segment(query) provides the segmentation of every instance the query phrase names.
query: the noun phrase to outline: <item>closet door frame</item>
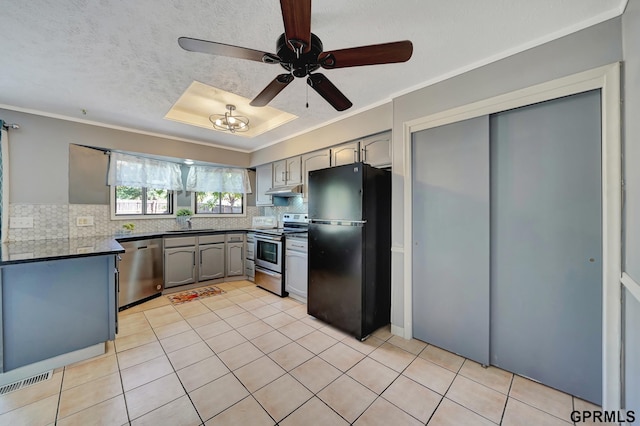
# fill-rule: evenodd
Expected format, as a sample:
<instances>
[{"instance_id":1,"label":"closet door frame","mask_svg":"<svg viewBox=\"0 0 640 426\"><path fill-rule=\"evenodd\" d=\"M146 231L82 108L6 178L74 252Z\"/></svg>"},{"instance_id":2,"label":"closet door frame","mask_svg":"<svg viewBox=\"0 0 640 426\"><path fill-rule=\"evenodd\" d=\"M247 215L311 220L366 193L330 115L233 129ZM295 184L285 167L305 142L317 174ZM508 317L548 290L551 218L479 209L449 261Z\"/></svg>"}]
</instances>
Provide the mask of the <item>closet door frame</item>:
<instances>
[{"instance_id":1,"label":"closet door frame","mask_svg":"<svg viewBox=\"0 0 640 426\"><path fill-rule=\"evenodd\" d=\"M413 196L412 153L412 134L423 130L574 94L596 89L601 89L602 109L602 242L603 275L602 280L603 302L603 333L602 348L603 408L610 410L621 409L621 362L620 358L622 346L621 293L622 260L621 256L622 208L622 188L620 63L615 63L530 87L403 123L404 177L404 297L404 338L413 337L412 315L412 271L413 247L412 210L411 201Z\"/></svg>"}]
</instances>

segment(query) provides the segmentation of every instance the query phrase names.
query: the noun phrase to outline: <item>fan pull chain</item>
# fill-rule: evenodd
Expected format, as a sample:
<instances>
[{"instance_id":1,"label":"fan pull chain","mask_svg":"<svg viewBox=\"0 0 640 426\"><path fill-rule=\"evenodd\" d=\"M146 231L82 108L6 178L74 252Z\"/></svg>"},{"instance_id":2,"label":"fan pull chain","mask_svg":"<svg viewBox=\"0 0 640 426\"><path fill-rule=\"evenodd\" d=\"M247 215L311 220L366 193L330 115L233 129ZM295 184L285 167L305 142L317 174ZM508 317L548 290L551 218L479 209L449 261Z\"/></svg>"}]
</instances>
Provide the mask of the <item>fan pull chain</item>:
<instances>
[{"instance_id":1,"label":"fan pull chain","mask_svg":"<svg viewBox=\"0 0 640 426\"><path fill-rule=\"evenodd\" d=\"M306 88L306 108L309 108L308 95L308 89L309 85L307 83Z\"/></svg>"}]
</instances>

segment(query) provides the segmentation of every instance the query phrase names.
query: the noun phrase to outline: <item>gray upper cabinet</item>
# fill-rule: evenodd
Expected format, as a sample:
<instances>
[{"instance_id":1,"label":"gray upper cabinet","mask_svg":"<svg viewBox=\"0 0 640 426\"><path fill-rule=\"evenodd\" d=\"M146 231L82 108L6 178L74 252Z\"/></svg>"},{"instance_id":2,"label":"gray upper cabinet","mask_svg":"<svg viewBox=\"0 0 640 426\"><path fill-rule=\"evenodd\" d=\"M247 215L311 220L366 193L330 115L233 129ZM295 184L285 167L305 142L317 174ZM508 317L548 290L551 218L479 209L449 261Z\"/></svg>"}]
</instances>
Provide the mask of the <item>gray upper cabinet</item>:
<instances>
[{"instance_id":1,"label":"gray upper cabinet","mask_svg":"<svg viewBox=\"0 0 640 426\"><path fill-rule=\"evenodd\" d=\"M272 196L270 195L266 195L265 192L272 187L273 183L272 174L272 164L267 164L260 166L256 167L256 186L255 190L256 196L256 206L268 206L273 205Z\"/></svg>"},{"instance_id":2,"label":"gray upper cabinet","mask_svg":"<svg viewBox=\"0 0 640 426\"><path fill-rule=\"evenodd\" d=\"M296 156L286 160L286 175L287 181L286 179L288 185L300 184L302 183L301 162L301 156Z\"/></svg>"},{"instance_id":3,"label":"gray upper cabinet","mask_svg":"<svg viewBox=\"0 0 640 426\"><path fill-rule=\"evenodd\" d=\"M361 161L375 167L387 167L391 166L391 132L386 132L384 133L368 137L360 141L360 161Z\"/></svg>"},{"instance_id":4,"label":"gray upper cabinet","mask_svg":"<svg viewBox=\"0 0 640 426\"><path fill-rule=\"evenodd\" d=\"M273 187L288 185L302 184L301 161L301 157L299 156L294 157L282 160L272 163L273 177Z\"/></svg>"},{"instance_id":5,"label":"gray upper cabinet","mask_svg":"<svg viewBox=\"0 0 640 426\"><path fill-rule=\"evenodd\" d=\"M351 164L355 162L359 161L359 141L355 141L340 145L330 148L331 155L331 166L333 167L347 164Z\"/></svg>"},{"instance_id":6,"label":"gray upper cabinet","mask_svg":"<svg viewBox=\"0 0 640 426\"><path fill-rule=\"evenodd\" d=\"M282 160L272 163L273 177L273 187L282 186L286 184L286 160Z\"/></svg>"},{"instance_id":7,"label":"gray upper cabinet","mask_svg":"<svg viewBox=\"0 0 640 426\"><path fill-rule=\"evenodd\" d=\"M311 171L330 167L331 163L331 153L329 149L316 151L302 155L301 158L303 182L303 198L306 200L308 196L308 173Z\"/></svg>"}]
</instances>

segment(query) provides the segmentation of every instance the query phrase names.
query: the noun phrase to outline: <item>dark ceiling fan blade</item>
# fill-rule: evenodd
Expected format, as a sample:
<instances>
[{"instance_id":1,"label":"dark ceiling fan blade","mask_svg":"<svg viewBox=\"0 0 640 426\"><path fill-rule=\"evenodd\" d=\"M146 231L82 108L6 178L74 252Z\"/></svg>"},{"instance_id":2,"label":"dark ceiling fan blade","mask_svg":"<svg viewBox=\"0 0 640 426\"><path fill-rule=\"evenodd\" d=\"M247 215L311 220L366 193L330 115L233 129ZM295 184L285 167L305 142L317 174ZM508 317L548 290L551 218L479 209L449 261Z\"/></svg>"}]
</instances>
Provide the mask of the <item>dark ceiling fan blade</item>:
<instances>
[{"instance_id":1,"label":"dark ceiling fan blade","mask_svg":"<svg viewBox=\"0 0 640 426\"><path fill-rule=\"evenodd\" d=\"M321 66L326 69L340 68L358 66L405 62L411 58L413 50L413 46L409 40L350 48L320 53L318 60Z\"/></svg>"},{"instance_id":2,"label":"dark ceiling fan blade","mask_svg":"<svg viewBox=\"0 0 640 426\"><path fill-rule=\"evenodd\" d=\"M303 52L308 52L311 48L311 0L280 0L286 38L290 46L294 51L299 48L302 48Z\"/></svg>"},{"instance_id":3,"label":"dark ceiling fan blade","mask_svg":"<svg viewBox=\"0 0 640 426\"><path fill-rule=\"evenodd\" d=\"M309 86L310 86L328 102L338 111L343 111L351 107L352 104L339 89L322 74L316 73L309 75L307 82Z\"/></svg>"},{"instance_id":4,"label":"dark ceiling fan blade","mask_svg":"<svg viewBox=\"0 0 640 426\"><path fill-rule=\"evenodd\" d=\"M295 79L291 74L282 74L279 75L250 102L250 106L259 107L265 106L274 98L290 83Z\"/></svg>"},{"instance_id":5,"label":"dark ceiling fan blade","mask_svg":"<svg viewBox=\"0 0 640 426\"><path fill-rule=\"evenodd\" d=\"M196 39L187 37L180 37L177 42L183 49L190 51L244 59L268 63L279 63L280 59L274 54L246 48L209 41Z\"/></svg>"}]
</instances>

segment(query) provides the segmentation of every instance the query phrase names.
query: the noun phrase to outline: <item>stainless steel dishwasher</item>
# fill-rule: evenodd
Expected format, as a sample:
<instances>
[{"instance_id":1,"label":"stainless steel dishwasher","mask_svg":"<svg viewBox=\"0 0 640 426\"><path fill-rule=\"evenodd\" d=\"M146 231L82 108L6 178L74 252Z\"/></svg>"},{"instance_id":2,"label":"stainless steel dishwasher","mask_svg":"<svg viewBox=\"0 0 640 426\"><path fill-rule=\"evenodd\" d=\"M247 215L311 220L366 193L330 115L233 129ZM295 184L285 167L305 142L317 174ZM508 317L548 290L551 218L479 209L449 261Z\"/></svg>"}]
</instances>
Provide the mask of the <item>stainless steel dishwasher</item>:
<instances>
[{"instance_id":1,"label":"stainless steel dishwasher","mask_svg":"<svg viewBox=\"0 0 640 426\"><path fill-rule=\"evenodd\" d=\"M120 242L125 251L121 256L119 267L120 283L118 300L119 310L122 310L161 294L163 287L163 254L162 239L141 240Z\"/></svg>"}]
</instances>

